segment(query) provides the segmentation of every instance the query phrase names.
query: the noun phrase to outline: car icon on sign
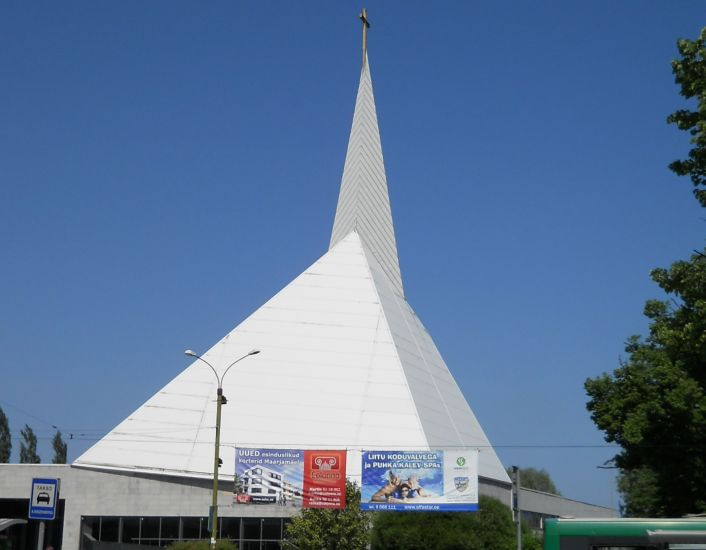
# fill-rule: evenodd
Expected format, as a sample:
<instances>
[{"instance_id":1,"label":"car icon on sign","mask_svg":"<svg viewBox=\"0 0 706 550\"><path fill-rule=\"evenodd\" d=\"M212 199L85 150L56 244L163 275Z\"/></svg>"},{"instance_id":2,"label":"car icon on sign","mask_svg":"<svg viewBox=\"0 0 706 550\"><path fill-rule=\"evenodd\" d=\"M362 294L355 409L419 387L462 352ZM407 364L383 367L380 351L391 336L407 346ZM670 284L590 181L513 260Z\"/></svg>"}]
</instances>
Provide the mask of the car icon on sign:
<instances>
[{"instance_id":1,"label":"car icon on sign","mask_svg":"<svg viewBox=\"0 0 706 550\"><path fill-rule=\"evenodd\" d=\"M48 505L50 502L50 497L48 493L46 492L39 492L36 499L38 505L40 503L45 503Z\"/></svg>"}]
</instances>

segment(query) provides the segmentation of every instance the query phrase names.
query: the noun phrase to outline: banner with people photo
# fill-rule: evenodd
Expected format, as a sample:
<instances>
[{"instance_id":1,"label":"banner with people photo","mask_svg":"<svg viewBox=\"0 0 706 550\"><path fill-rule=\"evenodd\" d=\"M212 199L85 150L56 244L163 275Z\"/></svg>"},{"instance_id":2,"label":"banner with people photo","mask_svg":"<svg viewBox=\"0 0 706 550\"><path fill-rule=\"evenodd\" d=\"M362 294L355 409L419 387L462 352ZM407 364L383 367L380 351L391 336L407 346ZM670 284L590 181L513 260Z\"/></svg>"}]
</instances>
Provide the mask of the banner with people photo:
<instances>
[{"instance_id":1,"label":"banner with people photo","mask_svg":"<svg viewBox=\"0 0 706 550\"><path fill-rule=\"evenodd\" d=\"M362 454L361 510L412 511L478 511L478 451L474 449L464 450L394 451L369 451Z\"/></svg>"},{"instance_id":2,"label":"banner with people photo","mask_svg":"<svg viewBox=\"0 0 706 550\"><path fill-rule=\"evenodd\" d=\"M235 459L235 492L234 503L239 504L273 504L283 506L311 508L345 508L346 450L312 450L236 448Z\"/></svg>"}]
</instances>

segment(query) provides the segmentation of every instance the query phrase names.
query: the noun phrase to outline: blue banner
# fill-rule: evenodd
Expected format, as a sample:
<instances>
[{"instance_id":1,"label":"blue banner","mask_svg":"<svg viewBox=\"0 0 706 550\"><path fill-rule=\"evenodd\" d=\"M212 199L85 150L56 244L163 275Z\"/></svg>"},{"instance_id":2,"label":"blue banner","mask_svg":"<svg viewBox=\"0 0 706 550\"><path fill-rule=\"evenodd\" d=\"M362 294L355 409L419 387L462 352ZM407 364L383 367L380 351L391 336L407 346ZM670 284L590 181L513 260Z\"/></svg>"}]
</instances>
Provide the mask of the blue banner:
<instances>
[{"instance_id":1,"label":"blue banner","mask_svg":"<svg viewBox=\"0 0 706 550\"><path fill-rule=\"evenodd\" d=\"M235 465L236 483L235 492L235 502L239 504L278 504L284 506L301 506L304 497L303 476L304 452L300 450L290 449L250 449L236 448Z\"/></svg>"},{"instance_id":2,"label":"blue banner","mask_svg":"<svg viewBox=\"0 0 706 550\"><path fill-rule=\"evenodd\" d=\"M441 512L478 510L478 450L466 450L392 451L369 451L362 454L362 462L361 510L412 511L437 511Z\"/></svg>"}]
</instances>

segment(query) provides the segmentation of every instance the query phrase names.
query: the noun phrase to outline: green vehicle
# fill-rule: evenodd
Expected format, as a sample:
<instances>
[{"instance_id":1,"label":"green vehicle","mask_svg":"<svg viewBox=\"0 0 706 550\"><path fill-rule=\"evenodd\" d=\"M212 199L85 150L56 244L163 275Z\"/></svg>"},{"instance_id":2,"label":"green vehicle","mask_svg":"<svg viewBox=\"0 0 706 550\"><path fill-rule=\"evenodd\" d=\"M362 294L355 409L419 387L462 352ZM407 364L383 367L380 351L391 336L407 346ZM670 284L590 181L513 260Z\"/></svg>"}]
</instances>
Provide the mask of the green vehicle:
<instances>
[{"instance_id":1,"label":"green vehicle","mask_svg":"<svg viewBox=\"0 0 706 550\"><path fill-rule=\"evenodd\" d=\"M706 516L675 519L633 519L629 518L611 519L547 519L544 523L544 550L687 550L706 550Z\"/></svg>"}]
</instances>

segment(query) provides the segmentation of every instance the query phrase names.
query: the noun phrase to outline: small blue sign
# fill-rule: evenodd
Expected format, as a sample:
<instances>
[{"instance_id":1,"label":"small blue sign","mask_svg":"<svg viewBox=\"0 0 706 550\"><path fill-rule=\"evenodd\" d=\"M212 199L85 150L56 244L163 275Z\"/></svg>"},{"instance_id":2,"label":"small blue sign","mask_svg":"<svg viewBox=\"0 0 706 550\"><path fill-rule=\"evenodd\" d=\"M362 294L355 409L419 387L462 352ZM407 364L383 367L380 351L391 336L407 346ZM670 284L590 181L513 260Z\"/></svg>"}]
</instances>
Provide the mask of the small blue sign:
<instances>
[{"instance_id":1,"label":"small blue sign","mask_svg":"<svg viewBox=\"0 0 706 550\"><path fill-rule=\"evenodd\" d=\"M28 519L52 520L55 518L56 508L56 504L59 498L59 479L34 478L32 481L32 487Z\"/></svg>"}]
</instances>

